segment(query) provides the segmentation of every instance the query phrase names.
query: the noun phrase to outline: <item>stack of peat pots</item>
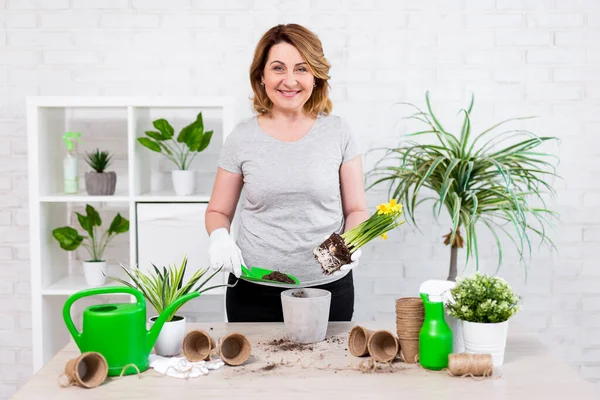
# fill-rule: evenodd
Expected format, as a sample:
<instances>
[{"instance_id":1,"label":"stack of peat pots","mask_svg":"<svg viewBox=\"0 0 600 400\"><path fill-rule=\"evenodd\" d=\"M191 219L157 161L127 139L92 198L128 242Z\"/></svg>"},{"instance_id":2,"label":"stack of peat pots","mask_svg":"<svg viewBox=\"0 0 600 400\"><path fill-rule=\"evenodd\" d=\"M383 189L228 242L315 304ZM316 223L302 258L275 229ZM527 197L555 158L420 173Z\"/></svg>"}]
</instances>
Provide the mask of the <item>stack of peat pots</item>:
<instances>
[{"instance_id":1,"label":"stack of peat pots","mask_svg":"<svg viewBox=\"0 0 600 400\"><path fill-rule=\"evenodd\" d=\"M417 297L404 297L396 300L396 323L397 333L400 344L401 353L400 356L408 363L415 363L418 361L419 347L419 333L424 321L424 305L422 299Z\"/></svg>"}]
</instances>

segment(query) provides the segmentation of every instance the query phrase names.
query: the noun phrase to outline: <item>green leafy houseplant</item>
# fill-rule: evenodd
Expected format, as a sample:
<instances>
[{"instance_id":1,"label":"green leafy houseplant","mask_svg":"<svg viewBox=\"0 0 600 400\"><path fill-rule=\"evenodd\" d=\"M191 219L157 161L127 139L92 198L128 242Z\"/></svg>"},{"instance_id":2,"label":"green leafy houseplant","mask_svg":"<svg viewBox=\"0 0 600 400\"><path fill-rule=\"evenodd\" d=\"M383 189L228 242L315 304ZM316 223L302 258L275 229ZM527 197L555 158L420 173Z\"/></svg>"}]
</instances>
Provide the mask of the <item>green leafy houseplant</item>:
<instances>
[{"instance_id":1,"label":"green leafy houseplant","mask_svg":"<svg viewBox=\"0 0 600 400\"><path fill-rule=\"evenodd\" d=\"M81 235L74 227L66 226L57 228L52 231L52 235L59 243L61 248L68 251L74 251L81 245L83 245L91 257L90 261L96 262L103 261L103 256L105 249L108 244L116 235L129 231L129 221L117 213L107 230L101 232L102 221L100 215L91 205L86 204L86 215L76 212L79 224L88 235Z\"/></svg>"},{"instance_id":2,"label":"green leafy houseplant","mask_svg":"<svg viewBox=\"0 0 600 400\"><path fill-rule=\"evenodd\" d=\"M470 117L474 102L473 96L468 108L462 111L464 118L459 134L455 135L447 131L435 115L427 91L426 96L427 112L410 103L404 103L414 108L416 112L406 118L419 121L425 125L424 129L410 134L396 148L384 148L385 154L367 174L367 178L374 178L368 189L383 183L389 184L389 196L403 204L411 222L416 226L415 213L418 206L426 201L433 201L433 213L437 218L445 206L451 218L450 232L445 237L445 244L451 246L448 280L455 280L457 275L457 250L466 245L466 264L471 257L475 257L477 270L479 266L477 223L485 225L495 238L498 249L498 269L502 263L502 246L499 233L503 233L516 245L522 263L527 250L531 253L530 234L534 234L554 249L554 244L546 234L546 226L551 226L551 217L558 215L547 208L541 194L546 189L552 196L556 193L547 181L548 177L557 176L552 161L556 157L537 149L543 144L558 138L539 135L524 129L497 130L509 122L531 118L511 118L495 124L477 134L472 131ZM426 135L434 138L434 144L418 143L411 138ZM434 196L419 198L421 188L427 188L435 192ZM539 201L543 206L536 207L530 204L529 197ZM461 233L461 227L465 232L465 238Z\"/></svg>"},{"instance_id":3,"label":"green leafy houseplant","mask_svg":"<svg viewBox=\"0 0 600 400\"><path fill-rule=\"evenodd\" d=\"M206 149L210 142L213 132L212 130L205 133L202 112L197 115L196 120L184 127L175 138L174 129L166 119L158 119L153 122L153 126L159 131L145 131L146 137L138 138L138 142L147 148L155 152L160 153L176 165L179 170L187 170L193 161L197 154Z\"/></svg>"},{"instance_id":4,"label":"green leafy houseplant","mask_svg":"<svg viewBox=\"0 0 600 400\"><path fill-rule=\"evenodd\" d=\"M131 280L133 284L119 278L108 276L108 278L141 291L146 299L152 304L159 315L171 304L178 299L189 293L195 291L203 293L212 289L230 285L219 285L203 288L221 269L219 268L206 279L201 281L209 269L198 269L190 278L186 284L183 280L187 266L187 257L185 257L180 266L175 265L163 266L162 271L153 264L153 272L146 273L137 267L127 267L121 264L121 267ZM182 304L173 311L166 320L168 322L172 321Z\"/></svg>"},{"instance_id":5,"label":"green leafy houseplant","mask_svg":"<svg viewBox=\"0 0 600 400\"><path fill-rule=\"evenodd\" d=\"M115 171L106 171L111 162L112 156L108 151L102 151L96 149L92 152L86 153L85 160L87 163L94 171L86 172L85 176L86 190L89 195L113 195L115 191L117 177Z\"/></svg>"},{"instance_id":6,"label":"green leafy houseplant","mask_svg":"<svg viewBox=\"0 0 600 400\"><path fill-rule=\"evenodd\" d=\"M454 301L446 303L446 309L448 313L458 319L464 321L480 323L497 323L506 321L516 313L520 308L520 300L513 290L505 280L498 277L475 273L473 275L457 279L457 284L451 291Z\"/></svg>"}]
</instances>

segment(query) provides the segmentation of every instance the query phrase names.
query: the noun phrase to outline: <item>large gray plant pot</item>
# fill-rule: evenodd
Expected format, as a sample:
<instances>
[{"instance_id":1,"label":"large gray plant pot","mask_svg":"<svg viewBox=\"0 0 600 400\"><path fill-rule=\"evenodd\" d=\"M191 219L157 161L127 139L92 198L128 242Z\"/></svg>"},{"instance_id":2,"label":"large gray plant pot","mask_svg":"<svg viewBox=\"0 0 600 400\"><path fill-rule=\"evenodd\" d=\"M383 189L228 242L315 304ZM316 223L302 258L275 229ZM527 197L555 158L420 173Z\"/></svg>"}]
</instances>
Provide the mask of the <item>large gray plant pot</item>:
<instances>
[{"instance_id":1,"label":"large gray plant pot","mask_svg":"<svg viewBox=\"0 0 600 400\"><path fill-rule=\"evenodd\" d=\"M85 176L86 190L89 195L113 195L115 191L117 177L115 171L99 173L94 171L86 172Z\"/></svg>"}]
</instances>

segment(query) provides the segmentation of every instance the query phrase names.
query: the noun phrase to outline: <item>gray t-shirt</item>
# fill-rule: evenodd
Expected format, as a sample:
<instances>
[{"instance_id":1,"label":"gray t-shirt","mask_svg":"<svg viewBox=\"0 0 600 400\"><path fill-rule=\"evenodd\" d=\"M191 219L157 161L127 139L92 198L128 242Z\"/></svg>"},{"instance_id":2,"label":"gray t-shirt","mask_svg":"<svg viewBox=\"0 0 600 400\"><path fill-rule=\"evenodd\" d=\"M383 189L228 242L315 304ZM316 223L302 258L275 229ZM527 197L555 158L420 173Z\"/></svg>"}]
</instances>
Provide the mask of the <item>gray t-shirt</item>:
<instances>
[{"instance_id":1,"label":"gray t-shirt","mask_svg":"<svg viewBox=\"0 0 600 400\"><path fill-rule=\"evenodd\" d=\"M324 275L312 252L332 232L343 233L345 222L342 207L339 171L342 164L352 159L360 153L348 125L340 117L319 115L310 131L302 138L294 142L285 142L268 135L261 129L255 116L239 123L227 138L219 158L219 167L230 172L243 175L243 201L239 219L237 243L247 266L277 270L297 277L303 287L319 285L335 281L338 277Z\"/></svg>"}]
</instances>

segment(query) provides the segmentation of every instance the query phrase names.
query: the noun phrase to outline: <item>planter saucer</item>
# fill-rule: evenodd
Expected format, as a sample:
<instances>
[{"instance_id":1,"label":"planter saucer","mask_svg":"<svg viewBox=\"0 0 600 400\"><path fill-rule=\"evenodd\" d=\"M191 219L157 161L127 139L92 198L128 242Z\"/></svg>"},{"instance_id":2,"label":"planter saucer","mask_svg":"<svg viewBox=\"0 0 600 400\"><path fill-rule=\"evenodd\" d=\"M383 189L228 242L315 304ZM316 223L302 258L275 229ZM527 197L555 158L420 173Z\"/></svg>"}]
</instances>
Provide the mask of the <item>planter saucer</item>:
<instances>
[{"instance_id":1,"label":"planter saucer","mask_svg":"<svg viewBox=\"0 0 600 400\"><path fill-rule=\"evenodd\" d=\"M241 266L242 272L240 278L245 280L259 282L263 282L271 284L281 285L290 287L297 286L300 284L299 280L295 277L289 274L285 274L295 282L293 284L287 283L271 280L263 279L262 277L271 273L275 271L256 267L248 268L243 265Z\"/></svg>"}]
</instances>

